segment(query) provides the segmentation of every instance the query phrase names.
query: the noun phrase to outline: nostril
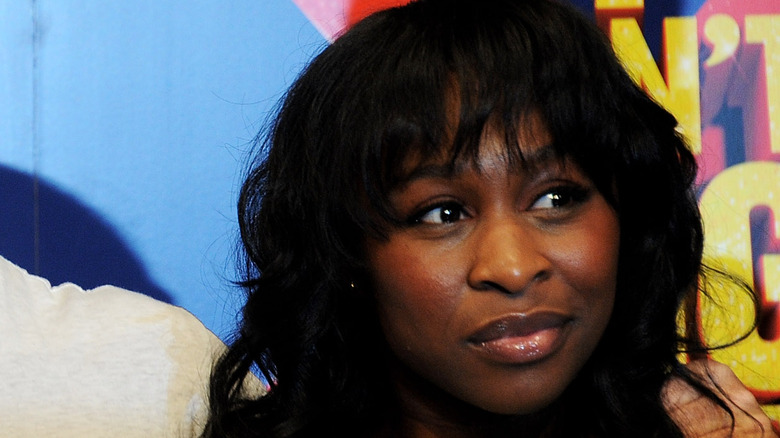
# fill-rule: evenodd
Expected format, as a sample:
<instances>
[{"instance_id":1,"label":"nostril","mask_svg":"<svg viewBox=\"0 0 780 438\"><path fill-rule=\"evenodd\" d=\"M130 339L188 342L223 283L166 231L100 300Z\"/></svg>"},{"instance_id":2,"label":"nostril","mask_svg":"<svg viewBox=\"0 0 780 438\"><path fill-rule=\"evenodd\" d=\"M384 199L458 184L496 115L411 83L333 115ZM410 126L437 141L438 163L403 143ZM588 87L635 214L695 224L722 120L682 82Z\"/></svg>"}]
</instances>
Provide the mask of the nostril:
<instances>
[{"instance_id":1,"label":"nostril","mask_svg":"<svg viewBox=\"0 0 780 438\"><path fill-rule=\"evenodd\" d=\"M544 270L539 272L534 276L533 281L534 281L538 282L547 280L550 276L550 272L546 270Z\"/></svg>"},{"instance_id":2,"label":"nostril","mask_svg":"<svg viewBox=\"0 0 780 438\"><path fill-rule=\"evenodd\" d=\"M513 294L517 292L512 290L511 290L501 284L501 283L493 281L482 281L479 285L479 290L485 290L485 291L489 290L498 291L502 293L509 294Z\"/></svg>"},{"instance_id":3,"label":"nostril","mask_svg":"<svg viewBox=\"0 0 780 438\"><path fill-rule=\"evenodd\" d=\"M477 285L477 289L486 291L491 290L500 292L509 295L514 295L521 294L532 284L545 281L551 276L548 270L542 270L530 277L526 277L525 281L503 281L498 281L488 280L480 281Z\"/></svg>"}]
</instances>

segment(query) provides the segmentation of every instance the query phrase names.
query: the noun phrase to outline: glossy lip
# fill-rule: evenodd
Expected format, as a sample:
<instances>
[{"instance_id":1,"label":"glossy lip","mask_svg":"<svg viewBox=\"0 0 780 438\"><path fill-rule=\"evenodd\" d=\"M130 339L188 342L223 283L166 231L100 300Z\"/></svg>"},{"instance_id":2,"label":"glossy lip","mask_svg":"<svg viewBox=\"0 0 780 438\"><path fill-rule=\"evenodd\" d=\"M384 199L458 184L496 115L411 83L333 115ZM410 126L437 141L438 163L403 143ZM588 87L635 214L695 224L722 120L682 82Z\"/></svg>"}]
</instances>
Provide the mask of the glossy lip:
<instances>
[{"instance_id":1,"label":"glossy lip","mask_svg":"<svg viewBox=\"0 0 780 438\"><path fill-rule=\"evenodd\" d=\"M470 347L480 355L489 361L504 364L524 365L541 361L558 351L568 335L571 324L572 318L565 315L553 312L540 312L531 314L520 313L503 316L486 324L468 337L467 342Z\"/></svg>"}]
</instances>

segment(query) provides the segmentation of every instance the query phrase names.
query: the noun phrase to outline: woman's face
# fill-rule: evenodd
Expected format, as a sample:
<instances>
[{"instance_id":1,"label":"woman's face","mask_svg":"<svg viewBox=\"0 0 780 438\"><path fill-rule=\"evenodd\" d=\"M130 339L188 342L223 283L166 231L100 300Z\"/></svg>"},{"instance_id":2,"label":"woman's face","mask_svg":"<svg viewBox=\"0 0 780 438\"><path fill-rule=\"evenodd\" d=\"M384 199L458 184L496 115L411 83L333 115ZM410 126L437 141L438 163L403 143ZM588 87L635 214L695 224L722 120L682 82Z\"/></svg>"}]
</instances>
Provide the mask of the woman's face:
<instances>
[{"instance_id":1,"label":"woman's face","mask_svg":"<svg viewBox=\"0 0 780 438\"><path fill-rule=\"evenodd\" d=\"M407 224L391 230L386 240L369 240L367 250L379 321L390 347L404 373L415 377L396 381L401 399L414 404L425 403L422 388L429 384L458 401L498 414L520 414L536 412L559 397L593 352L606 327L613 308L618 261L619 231L617 214L577 166L554 155L549 134L536 123L519 139L526 161L520 168L508 169L501 133L486 132L476 166L466 161L449 172L446 160L407 160L404 170L407 176L391 193L390 203Z\"/></svg>"}]
</instances>

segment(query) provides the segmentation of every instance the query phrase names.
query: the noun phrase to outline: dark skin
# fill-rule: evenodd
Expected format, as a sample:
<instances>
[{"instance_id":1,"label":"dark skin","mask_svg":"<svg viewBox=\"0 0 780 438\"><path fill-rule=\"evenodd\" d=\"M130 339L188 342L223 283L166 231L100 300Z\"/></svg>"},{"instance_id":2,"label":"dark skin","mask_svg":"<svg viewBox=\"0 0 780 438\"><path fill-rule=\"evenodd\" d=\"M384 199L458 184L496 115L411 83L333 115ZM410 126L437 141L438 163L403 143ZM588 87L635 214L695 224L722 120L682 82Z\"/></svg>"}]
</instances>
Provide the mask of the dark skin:
<instances>
[{"instance_id":1,"label":"dark skin","mask_svg":"<svg viewBox=\"0 0 780 438\"><path fill-rule=\"evenodd\" d=\"M367 245L371 279L374 285L379 319L394 358L390 367L398 401L398 416L379 436L427 438L462 438L492 436L518 436L520 430L537 430L534 434L543 436L544 425L525 423L556 400L575 377L601 338L613 307L617 269L619 233L617 214L575 164L549 153L550 137L539 123L532 123L530 130L518 139L528 162L518 171L508 169L503 152L503 136L487 130L477 163L465 163L448 170L445 160L406 160L407 179L391 193L391 204L408 224L391 231L387 240L370 240ZM665 406L688 437L715 438L731 436L731 418L707 398L680 380L670 380L664 391ZM736 414L733 437L777 437L759 404L726 366L712 362L694 362L689 367L713 385L719 384Z\"/></svg>"},{"instance_id":2,"label":"dark skin","mask_svg":"<svg viewBox=\"0 0 780 438\"><path fill-rule=\"evenodd\" d=\"M592 353L609 321L614 300L619 242L618 215L576 165L552 154L549 134L537 123L518 140L527 160L520 170L509 170L503 152L503 136L488 129L476 163L463 163L450 172L444 161L407 162L408 178L391 193L391 204L408 225L390 231L388 239L367 242L369 269L374 286L379 320L397 362L393 377L400 404L402 436L417 437L485 436L484 419L512 415L532 414L554 402L572 381Z\"/></svg>"}]
</instances>

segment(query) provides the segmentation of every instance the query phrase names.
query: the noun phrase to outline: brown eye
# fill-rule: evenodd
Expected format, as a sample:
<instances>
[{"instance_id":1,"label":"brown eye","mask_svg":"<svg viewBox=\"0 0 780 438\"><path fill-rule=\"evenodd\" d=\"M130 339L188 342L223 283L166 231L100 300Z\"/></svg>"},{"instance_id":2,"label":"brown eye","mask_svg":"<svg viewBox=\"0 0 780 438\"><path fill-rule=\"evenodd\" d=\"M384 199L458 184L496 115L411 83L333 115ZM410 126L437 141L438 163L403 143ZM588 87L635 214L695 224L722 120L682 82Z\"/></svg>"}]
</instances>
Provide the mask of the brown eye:
<instances>
[{"instance_id":1,"label":"brown eye","mask_svg":"<svg viewBox=\"0 0 780 438\"><path fill-rule=\"evenodd\" d=\"M549 209L562 208L583 202L587 196L587 190L579 187L565 187L557 187L550 190L538 198L531 207L531 209Z\"/></svg>"},{"instance_id":2,"label":"brown eye","mask_svg":"<svg viewBox=\"0 0 780 438\"><path fill-rule=\"evenodd\" d=\"M434 206L423 211L414 217L412 222L418 224L430 224L434 225L454 223L460 220L464 217L463 207L455 203L447 203Z\"/></svg>"}]
</instances>

